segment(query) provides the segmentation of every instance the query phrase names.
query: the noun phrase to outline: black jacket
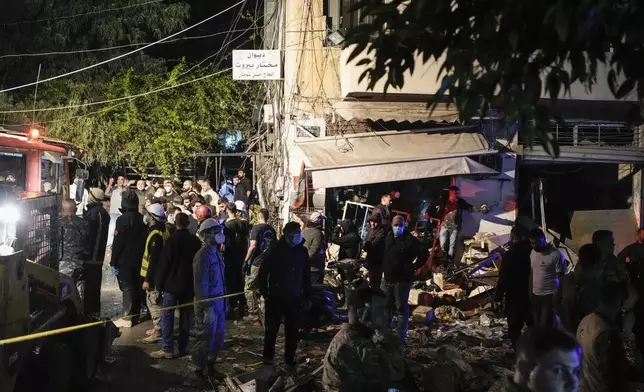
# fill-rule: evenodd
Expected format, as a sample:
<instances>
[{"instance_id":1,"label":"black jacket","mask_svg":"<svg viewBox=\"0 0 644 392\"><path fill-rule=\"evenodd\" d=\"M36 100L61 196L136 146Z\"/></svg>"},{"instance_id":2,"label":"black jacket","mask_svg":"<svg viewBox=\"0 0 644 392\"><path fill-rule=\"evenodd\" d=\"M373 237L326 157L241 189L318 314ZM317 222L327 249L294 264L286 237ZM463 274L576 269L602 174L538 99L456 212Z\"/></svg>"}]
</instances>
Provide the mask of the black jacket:
<instances>
[{"instance_id":1,"label":"black jacket","mask_svg":"<svg viewBox=\"0 0 644 392\"><path fill-rule=\"evenodd\" d=\"M122 200L121 216L117 217L112 248L112 255L110 265L122 269L139 269L141 265L147 234L147 227L143 221L143 217L139 212L138 205L130 205L130 201L127 197Z\"/></svg>"},{"instance_id":2,"label":"black jacket","mask_svg":"<svg viewBox=\"0 0 644 392\"><path fill-rule=\"evenodd\" d=\"M384 226L381 224L381 220L378 220L379 225L374 229L369 229L365 243L365 250L367 253L366 259L369 267L382 267L385 251L385 239L391 230L391 226Z\"/></svg>"},{"instance_id":3,"label":"black jacket","mask_svg":"<svg viewBox=\"0 0 644 392\"><path fill-rule=\"evenodd\" d=\"M104 260L109 230L110 216L103 206L101 202L91 203L86 206L87 210L84 215L84 219L88 222L90 227L89 232L89 239L90 253L87 261L92 261L101 262Z\"/></svg>"},{"instance_id":4,"label":"black jacket","mask_svg":"<svg viewBox=\"0 0 644 392\"><path fill-rule=\"evenodd\" d=\"M164 245L155 273L154 280L155 287L160 291L178 294L193 294L194 290L193 267L192 263L197 252L201 247L201 241L186 229L179 229L176 233L169 237Z\"/></svg>"},{"instance_id":5,"label":"black jacket","mask_svg":"<svg viewBox=\"0 0 644 392\"><path fill-rule=\"evenodd\" d=\"M340 227L342 230L343 235L340 237L338 232L334 237L332 242L340 246L338 257L339 260L348 259L358 259L360 255L361 238L353 222L353 221L346 219L340 222Z\"/></svg>"},{"instance_id":6,"label":"black jacket","mask_svg":"<svg viewBox=\"0 0 644 392\"><path fill-rule=\"evenodd\" d=\"M272 247L260 267L258 274L259 290L263 297L278 301L284 303L293 304L299 306L302 298L310 296L311 283L308 252L306 248L301 244L291 248L286 242L283 237Z\"/></svg>"},{"instance_id":7,"label":"black jacket","mask_svg":"<svg viewBox=\"0 0 644 392\"><path fill-rule=\"evenodd\" d=\"M529 241L520 241L512 244L509 250L503 257L496 290L496 301L501 302L505 297L506 303L506 311L514 311L515 309L508 309L517 306L529 306L530 296L530 279L531 269L530 256L532 249Z\"/></svg>"},{"instance_id":8,"label":"black jacket","mask_svg":"<svg viewBox=\"0 0 644 392\"><path fill-rule=\"evenodd\" d=\"M423 248L419 240L406 230L401 236L395 237L392 232L388 233L385 242L385 248L383 264L384 277L387 282L413 282L415 270L421 267L427 260L429 254L428 250Z\"/></svg>"},{"instance_id":9,"label":"black jacket","mask_svg":"<svg viewBox=\"0 0 644 392\"><path fill-rule=\"evenodd\" d=\"M308 226L301 232L304 240L303 244L308 253L309 261L309 265L312 271L324 271L326 263L326 247L327 245L324 230L319 226Z\"/></svg>"},{"instance_id":10,"label":"black jacket","mask_svg":"<svg viewBox=\"0 0 644 392\"><path fill-rule=\"evenodd\" d=\"M144 280L149 283L154 283L154 279L164 245L163 237L159 234L155 234L150 240L148 244L149 262L148 271L146 276ZM162 231L162 232L166 230L165 221L156 222L154 226L148 227L148 232L146 235L146 242L147 240L147 236L154 230L158 230Z\"/></svg>"},{"instance_id":11,"label":"black jacket","mask_svg":"<svg viewBox=\"0 0 644 392\"><path fill-rule=\"evenodd\" d=\"M391 225L391 219L392 219L390 207L382 204L378 204L380 205L375 206L372 211L372 215L375 215L380 216L381 220L383 226L387 226Z\"/></svg>"}]
</instances>

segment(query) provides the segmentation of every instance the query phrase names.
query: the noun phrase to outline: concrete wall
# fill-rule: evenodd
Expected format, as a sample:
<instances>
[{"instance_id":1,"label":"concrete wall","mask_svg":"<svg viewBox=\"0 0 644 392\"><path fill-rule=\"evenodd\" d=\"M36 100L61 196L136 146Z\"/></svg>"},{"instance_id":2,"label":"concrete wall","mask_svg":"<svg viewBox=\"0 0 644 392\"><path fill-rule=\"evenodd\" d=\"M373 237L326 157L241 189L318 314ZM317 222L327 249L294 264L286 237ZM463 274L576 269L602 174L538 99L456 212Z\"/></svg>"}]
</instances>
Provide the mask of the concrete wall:
<instances>
[{"instance_id":1,"label":"concrete wall","mask_svg":"<svg viewBox=\"0 0 644 392\"><path fill-rule=\"evenodd\" d=\"M477 208L484 203L489 204L491 212L486 215L478 212L465 214L463 218L463 225L461 236L470 237L477 233L493 233L501 237L500 241L505 242L509 241L509 233L517 218L516 181L516 171L517 159L516 154L504 153L501 173L497 176L480 180L473 179L469 177L456 177L456 184L460 189L461 197Z\"/></svg>"}]
</instances>

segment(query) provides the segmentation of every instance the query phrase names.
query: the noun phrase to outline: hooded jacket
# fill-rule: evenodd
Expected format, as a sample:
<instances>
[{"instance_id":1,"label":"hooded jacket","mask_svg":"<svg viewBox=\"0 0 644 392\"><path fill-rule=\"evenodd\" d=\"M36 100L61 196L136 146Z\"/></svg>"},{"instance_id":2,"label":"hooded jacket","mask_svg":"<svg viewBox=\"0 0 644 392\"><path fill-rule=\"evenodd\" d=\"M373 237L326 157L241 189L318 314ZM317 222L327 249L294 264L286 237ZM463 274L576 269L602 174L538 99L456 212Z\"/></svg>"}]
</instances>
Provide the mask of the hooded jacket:
<instances>
[{"instance_id":1,"label":"hooded jacket","mask_svg":"<svg viewBox=\"0 0 644 392\"><path fill-rule=\"evenodd\" d=\"M310 267L312 271L324 271L326 263L326 243L325 234L322 228L318 225L314 226L308 226L301 232L304 240L304 246L308 252L309 261Z\"/></svg>"},{"instance_id":2,"label":"hooded jacket","mask_svg":"<svg viewBox=\"0 0 644 392\"><path fill-rule=\"evenodd\" d=\"M194 257L192 266L195 297L196 301L221 296L226 293L225 286L225 268L223 255L219 250L219 245L213 244L214 245L204 244L197 252ZM208 305L213 308L216 312L225 312L226 308L226 300L222 299L196 305L202 308Z\"/></svg>"},{"instance_id":3,"label":"hooded jacket","mask_svg":"<svg viewBox=\"0 0 644 392\"><path fill-rule=\"evenodd\" d=\"M163 248L154 280L155 287L160 291L178 294L193 294L194 290L193 262L196 254L201 249L201 241L186 229L178 229L175 234L171 235L166 241Z\"/></svg>"},{"instance_id":4,"label":"hooded jacket","mask_svg":"<svg viewBox=\"0 0 644 392\"><path fill-rule=\"evenodd\" d=\"M267 251L268 253L261 265L258 273L259 291L264 298L269 298L283 303L300 304L301 298L310 296L311 284L309 259L307 250L302 243L294 247L290 247L283 236L272 248Z\"/></svg>"},{"instance_id":5,"label":"hooded jacket","mask_svg":"<svg viewBox=\"0 0 644 392\"><path fill-rule=\"evenodd\" d=\"M86 261L102 264L103 259L104 260L109 230L110 216L103 206L103 202L95 202L87 205L87 210L83 217L89 224L89 240L90 252Z\"/></svg>"},{"instance_id":6,"label":"hooded jacket","mask_svg":"<svg viewBox=\"0 0 644 392\"><path fill-rule=\"evenodd\" d=\"M384 276L387 282L412 282L415 270L421 267L427 260L429 254L428 250L422 248L420 241L409 233L406 228L402 235L395 237L392 232L389 232L385 240L385 248L383 264L383 268Z\"/></svg>"},{"instance_id":7,"label":"hooded jacket","mask_svg":"<svg viewBox=\"0 0 644 392\"><path fill-rule=\"evenodd\" d=\"M503 257L499 278L496 291L496 300L499 302L505 298L507 307L505 311L515 311L517 307L529 306L530 302L530 277L531 273L530 254L532 250L530 243L527 241L520 241L512 244L510 249Z\"/></svg>"},{"instance_id":8,"label":"hooded jacket","mask_svg":"<svg viewBox=\"0 0 644 392\"><path fill-rule=\"evenodd\" d=\"M366 260L370 268L375 267L375 268L382 267L384 257L385 245L385 240L388 234L391 230L390 226L386 226L382 225L382 219L380 215L375 215L374 218L378 224L375 229L370 228L365 243L365 250L367 254Z\"/></svg>"},{"instance_id":9,"label":"hooded jacket","mask_svg":"<svg viewBox=\"0 0 644 392\"><path fill-rule=\"evenodd\" d=\"M353 221L346 219L340 222L340 226L343 234L341 238L337 232L333 239L333 243L334 243L340 246L338 257L339 260L348 259L358 259L360 255L361 238L353 222Z\"/></svg>"},{"instance_id":10,"label":"hooded jacket","mask_svg":"<svg viewBox=\"0 0 644 392\"><path fill-rule=\"evenodd\" d=\"M130 270L136 269L134 276L137 276L140 268L145 246L145 242L147 237L147 228L138 209L138 201L128 197L124 194L122 201L122 206L120 210L122 215L117 218L114 234L114 239L112 247L112 255L110 265L119 268L126 274Z\"/></svg>"}]
</instances>

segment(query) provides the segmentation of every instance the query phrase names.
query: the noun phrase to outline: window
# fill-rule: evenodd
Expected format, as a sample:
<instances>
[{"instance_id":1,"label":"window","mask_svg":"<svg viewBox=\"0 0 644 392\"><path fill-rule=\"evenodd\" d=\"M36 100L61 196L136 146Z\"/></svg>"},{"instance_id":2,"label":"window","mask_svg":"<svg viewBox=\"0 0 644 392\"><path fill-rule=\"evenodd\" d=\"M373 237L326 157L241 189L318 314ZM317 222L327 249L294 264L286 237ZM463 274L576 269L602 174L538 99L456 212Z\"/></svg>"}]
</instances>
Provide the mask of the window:
<instances>
[{"instance_id":1,"label":"window","mask_svg":"<svg viewBox=\"0 0 644 392\"><path fill-rule=\"evenodd\" d=\"M363 23L361 19L363 15L361 11L352 11L353 8L358 0L324 0L324 14L327 18L327 27L330 32L339 31L343 33L349 29L357 26ZM369 17L363 22L370 23L372 17Z\"/></svg>"},{"instance_id":2,"label":"window","mask_svg":"<svg viewBox=\"0 0 644 392\"><path fill-rule=\"evenodd\" d=\"M25 190L26 172L26 159L23 153L4 152L0 152L0 188L4 188L4 189L14 191L18 189Z\"/></svg>"},{"instance_id":3,"label":"window","mask_svg":"<svg viewBox=\"0 0 644 392\"><path fill-rule=\"evenodd\" d=\"M60 193L60 177L62 162L62 158L51 153L46 153L41 158L41 192L46 193Z\"/></svg>"}]
</instances>

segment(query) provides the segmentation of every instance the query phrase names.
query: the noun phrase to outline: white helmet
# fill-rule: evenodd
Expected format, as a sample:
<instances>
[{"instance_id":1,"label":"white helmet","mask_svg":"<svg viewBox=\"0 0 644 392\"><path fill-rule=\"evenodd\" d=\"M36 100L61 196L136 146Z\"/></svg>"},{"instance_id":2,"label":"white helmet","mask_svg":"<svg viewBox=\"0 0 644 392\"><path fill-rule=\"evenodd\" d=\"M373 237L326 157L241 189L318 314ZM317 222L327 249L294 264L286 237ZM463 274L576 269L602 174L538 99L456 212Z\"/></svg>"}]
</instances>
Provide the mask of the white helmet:
<instances>
[{"instance_id":1,"label":"white helmet","mask_svg":"<svg viewBox=\"0 0 644 392\"><path fill-rule=\"evenodd\" d=\"M220 231L222 230L221 224L216 220L212 218L208 218L203 221L200 226L199 229L200 232L213 228L215 228L215 230Z\"/></svg>"},{"instance_id":2,"label":"white helmet","mask_svg":"<svg viewBox=\"0 0 644 392\"><path fill-rule=\"evenodd\" d=\"M205 233L209 231L209 230L213 230L215 235L214 239L216 243L221 244L225 243L225 235L223 230L223 226L216 220L212 218L208 218L202 222L199 228L198 235L204 242L208 241Z\"/></svg>"},{"instance_id":3,"label":"white helmet","mask_svg":"<svg viewBox=\"0 0 644 392\"><path fill-rule=\"evenodd\" d=\"M162 205L158 203L153 203L146 207L145 208L148 213L154 218L157 220L160 220L165 218L165 211Z\"/></svg>"},{"instance_id":4,"label":"white helmet","mask_svg":"<svg viewBox=\"0 0 644 392\"><path fill-rule=\"evenodd\" d=\"M234 202L235 205L237 210L243 212L247 211L246 210L246 205L243 201L239 200L238 200Z\"/></svg>"}]
</instances>

